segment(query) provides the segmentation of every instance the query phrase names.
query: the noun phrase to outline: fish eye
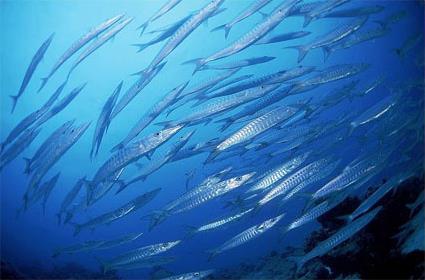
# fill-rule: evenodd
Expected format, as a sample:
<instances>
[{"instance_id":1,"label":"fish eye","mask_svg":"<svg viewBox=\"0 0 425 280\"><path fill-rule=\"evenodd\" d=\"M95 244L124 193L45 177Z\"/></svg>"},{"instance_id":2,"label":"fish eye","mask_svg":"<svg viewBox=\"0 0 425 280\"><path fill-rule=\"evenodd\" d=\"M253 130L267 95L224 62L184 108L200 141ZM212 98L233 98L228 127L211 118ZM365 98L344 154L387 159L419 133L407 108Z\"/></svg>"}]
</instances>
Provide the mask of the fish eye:
<instances>
[{"instance_id":1,"label":"fish eye","mask_svg":"<svg viewBox=\"0 0 425 280\"><path fill-rule=\"evenodd\" d=\"M242 179L242 177L240 176L236 178L236 181L241 181Z\"/></svg>"},{"instance_id":2,"label":"fish eye","mask_svg":"<svg viewBox=\"0 0 425 280\"><path fill-rule=\"evenodd\" d=\"M159 136L161 134L158 132L154 134L156 135L154 136Z\"/></svg>"},{"instance_id":3,"label":"fish eye","mask_svg":"<svg viewBox=\"0 0 425 280\"><path fill-rule=\"evenodd\" d=\"M194 275L195 276L199 276L201 274L199 272L195 272Z\"/></svg>"}]
</instances>

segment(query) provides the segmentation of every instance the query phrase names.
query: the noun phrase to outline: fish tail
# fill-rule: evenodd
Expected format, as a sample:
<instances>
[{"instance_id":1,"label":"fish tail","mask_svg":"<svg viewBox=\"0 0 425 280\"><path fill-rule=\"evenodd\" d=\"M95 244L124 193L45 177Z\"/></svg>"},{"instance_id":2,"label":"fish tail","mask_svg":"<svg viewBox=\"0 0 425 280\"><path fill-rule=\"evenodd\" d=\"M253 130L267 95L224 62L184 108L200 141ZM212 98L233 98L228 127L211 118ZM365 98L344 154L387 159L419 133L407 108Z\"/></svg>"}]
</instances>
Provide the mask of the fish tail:
<instances>
[{"instance_id":1,"label":"fish tail","mask_svg":"<svg viewBox=\"0 0 425 280\"><path fill-rule=\"evenodd\" d=\"M206 160L205 160L204 164L210 163L213 160L218 156L220 152L216 149L214 149L210 154Z\"/></svg>"},{"instance_id":2,"label":"fish tail","mask_svg":"<svg viewBox=\"0 0 425 280\"><path fill-rule=\"evenodd\" d=\"M148 218L150 219L149 230L150 231L156 226L163 222L170 214L169 211L165 210L161 210L159 211L154 211Z\"/></svg>"},{"instance_id":3,"label":"fish tail","mask_svg":"<svg viewBox=\"0 0 425 280\"><path fill-rule=\"evenodd\" d=\"M223 119L222 119L215 122L216 123L223 122L223 124L220 128L220 132L222 132L232 125L234 123L234 119L232 117L228 117Z\"/></svg>"},{"instance_id":4,"label":"fish tail","mask_svg":"<svg viewBox=\"0 0 425 280\"><path fill-rule=\"evenodd\" d=\"M13 113L17 104L17 103L19 96L17 95L10 95L8 96L12 99L12 103L11 114Z\"/></svg>"},{"instance_id":5,"label":"fish tail","mask_svg":"<svg viewBox=\"0 0 425 280\"><path fill-rule=\"evenodd\" d=\"M307 14L307 15L304 16L304 19L303 28L307 27L311 22L313 20L313 16L312 18L311 16Z\"/></svg>"},{"instance_id":6,"label":"fish tail","mask_svg":"<svg viewBox=\"0 0 425 280\"><path fill-rule=\"evenodd\" d=\"M111 268L110 264L107 263L101 259L99 257L95 256L95 260L99 263L102 273L105 274L109 271L111 270Z\"/></svg>"},{"instance_id":7,"label":"fish tail","mask_svg":"<svg viewBox=\"0 0 425 280\"><path fill-rule=\"evenodd\" d=\"M322 49L324 58L324 62L326 62L329 57L333 52L335 50L331 49L333 48L329 46L326 46L322 47Z\"/></svg>"},{"instance_id":8,"label":"fish tail","mask_svg":"<svg viewBox=\"0 0 425 280\"><path fill-rule=\"evenodd\" d=\"M147 48L147 47L151 45L149 44L132 44L132 46L135 46L139 48L140 49L136 52L140 52Z\"/></svg>"},{"instance_id":9,"label":"fish tail","mask_svg":"<svg viewBox=\"0 0 425 280\"><path fill-rule=\"evenodd\" d=\"M290 47L285 47L285 49L296 49L298 52L298 57L297 62L300 63L305 57L310 49L310 47L308 46L288 46Z\"/></svg>"},{"instance_id":10,"label":"fish tail","mask_svg":"<svg viewBox=\"0 0 425 280\"><path fill-rule=\"evenodd\" d=\"M73 227L74 225L74 232L73 236L75 237L76 236L81 232L82 226L80 224L72 223L71 224Z\"/></svg>"},{"instance_id":11,"label":"fish tail","mask_svg":"<svg viewBox=\"0 0 425 280\"><path fill-rule=\"evenodd\" d=\"M188 61L181 63L184 64L195 64L195 68L192 74L193 75L202 68L203 68L206 63L203 58L198 58L196 59L188 60Z\"/></svg>"},{"instance_id":12,"label":"fish tail","mask_svg":"<svg viewBox=\"0 0 425 280\"><path fill-rule=\"evenodd\" d=\"M155 125L162 126L165 128L169 128L174 126L176 125L175 121L165 121L161 122L155 123Z\"/></svg>"},{"instance_id":13,"label":"fish tail","mask_svg":"<svg viewBox=\"0 0 425 280\"><path fill-rule=\"evenodd\" d=\"M118 144L113 147L110 151L112 153L122 149L122 147L123 149L125 145L124 145L122 142Z\"/></svg>"},{"instance_id":14,"label":"fish tail","mask_svg":"<svg viewBox=\"0 0 425 280\"><path fill-rule=\"evenodd\" d=\"M31 168L30 170L31 164L31 159L29 158L24 157L25 167L24 174L30 174L31 172Z\"/></svg>"},{"instance_id":15,"label":"fish tail","mask_svg":"<svg viewBox=\"0 0 425 280\"><path fill-rule=\"evenodd\" d=\"M223 25L221 25L211 30L212 32L220 30L224 30L225 34L225 39L227 39L229 34L232 27L231 25L225 24Z\"/></svg>"},{"instance_id":16,"label":"fish tail","mask_svg":"<svg viewBox=\"0 0 425 280\"><path fill-rule=\"evenodd\" d=\"M140 32L139 36L142 36L144 32L148 26L149 25L149 21L147 21L138 27L137 28L138 31L140 28Z\"/></svg>"},{"instance_id":17,"label":"fish tail","mask_svg":"<svg viewBox=\"0 0 425 280\"><path fill-rule=\"evenodd\" d=\"M207 250L209 251L205 251L209 254L208 258L208 262L212 261L212 259L216 257L219 253L217 250Z\"/></svg>"},{"instance_id":18,"label":"fish tail","mask_svg":"<svg viewBox=\"0 0 425 280\"><path fill-rule=\"evenodd\" d=\"M185 230L186 232L185 239L189 239L193 237L197 231L197 227L192 226L188 225L185 225Z\"/></svg>"},{"instance_id":19,"label":"fish tail","mask_svg":"<svg viewBox=\"0 0 425 280\"><path fill-rule=\"evenodd\" d=\"M303 266L305 261L304 261L302 257L298 256L290 256L286 258L289 259L287 260L294 262L296 267L295 268L295 273L297 274Z\"/></svg>"},{"instance_id":20,"label":"fish tail","mask_svg":"<svg viewBox=\"0 0 425 280\"><path fill-rule=\"evenodd\" d=\"M43 77L45 78L41 78L41 80L42 82L40 87L37 92L40 92L44 87L49 79L49 77Z\"/></svg>"},{"instance_id":21,"label":"fish tail","mask_svg":"<svg viewBox=\"0 0 425 280\"><path fill-rule=\"evenodd\" d=\"M116 181L113 181L119 185L119 189L117 190L115 194L117 194L121 192L126 188L128 187L128 183L127 185L123 180L115 180Z\"/></svg>"}]
</instances>

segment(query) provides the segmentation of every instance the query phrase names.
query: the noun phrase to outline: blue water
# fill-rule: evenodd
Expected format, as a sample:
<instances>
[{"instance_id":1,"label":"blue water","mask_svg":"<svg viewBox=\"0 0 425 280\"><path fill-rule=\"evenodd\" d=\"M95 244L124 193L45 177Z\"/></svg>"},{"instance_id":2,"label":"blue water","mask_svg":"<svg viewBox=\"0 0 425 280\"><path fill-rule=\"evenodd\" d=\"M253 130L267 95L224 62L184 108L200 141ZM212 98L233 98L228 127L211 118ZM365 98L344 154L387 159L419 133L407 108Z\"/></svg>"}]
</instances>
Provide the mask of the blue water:
<instances>
[{"instance_id":1,"label":"blue water","mask_svg":"<svg viewBox=\"0 0 425 280\"><path fill-rule=\"evenodd\" d=\"M196 169L194 186L209 175L227 166L242 167L245 159L241 156L203 166L207 153L180 161L169 163L148 177L147 181L134 184L118 195L113 191L84 213L75 218L75 222L82 222L116 208L144 192L160 187L162 191L151 203L134 213L109 225L98 226L93 232L83 231L74 238L72 225L58 225L56 215L63 198L79 178L86 175L90 178L110 155L109 150L124 138L135 122L156 102L170 90L186 81L194 84L214 75L215 71L201 71L192 76L193 65L181 65L184 61L209 55L245 34L262 19L261 15L255 14L235 26L226 42L222 32L208 32L212 28L227 22L242 11L250 1L227 0L223 5L227 10L199 27L165 59L166 66L113 121L101 145L99 155L91 162L89 155L95 124L103 105L120 81L124 81L123 92L138 78L130 75L147 67L162 46L163 41L139 53L132 44L148 41L150 34L139 37L136 28L155 12L165 1L82 1L2 1L0 5L1 17L1 91L0 108L1 112L0 137L3 141L12 128L25 116L41 106L64 80L71 65L78 54L66 62L39 93L40 79L46 75L58 58L76 39L106 19L121 13L134 17L133 21L112 40L94 52L75 69L61 96L65 96L75 87L87 82L87 86L67 108L43 125L41 133L30 146L1 172L1 254L3 259L22 267L37 264L48 267L69 262L76 262L93 270L98 270L99 265L94 256L107 260L131 249L150 244L181 239L186 235L184 225L200 225L230 213L221 206L235 196L231 193L183 214L173 216L149 233L147 229L148 223L140 218L161 207L185 192L186 173ZM389 94L389 88L412 79L424 78L423 66L419 67L413 63L423 50L423 41L410 50L406 58L402 60L393 52L411 35L423 29L423 7L413 1L353 1L343 7L374 5L378 3L386 8L383 12L371 16L362 30L379 26L373 22L401 10L406 10L409 15L393 25L388 35L335 53L324 63L321 50L312 50L300 64L322 69L341 63L367 63L371 65L367 70L349 79L360 79L360 87L368 84L382 73L386 78L385 87L379 87L371 96L356 98L353 102L345 101L313 121L338 119L347 111L362 111ZM221 254L212 262L207 261L207 250L214 248L243 230L283 211L287 213L285 224L293 219L304 205L304 201L298 198L280 210L275 206L264 209L257 215L240 221L224 229L197 235L174 248L166 254L178 257L176 261L164 267L176 274L185 272L210 268L220 269L244 262L252 262L273 250L280 250L286 246L301 246L304 239L317 224L312 223L288 234L282 239L278 230L273 229L254 241ZM39 204L34 205L17 219L16 211L21 205L29 177L23 174L24 164L22 157L31 157L50 133L66 121L76 118L78 124L91 121L92 125L79 141L52 168L44 180L61 171L59 180L48 201L45 216ZM276 60L240 70L237 75L252 74L259 76L297 66L297 52L283 47L304 44L350 18L327 18L314 21L305 30L312 32L310 36L286 42L251 47L217 63L264 55L275 56ZM88 240L112 239L131 232L144 232L143 236L133 242L112 249L51 258L52 251L57 248ZM14 113L10 114L11 103L8 96L17 93L28 65L37 49L53 31L55 36L44 58L35 72ZM147 31L167 25L206 5L209 1L185 0L168 13L150 25ZM354 139L332 151L346 163L358 156L361 151L373 152L372 140L361 145ZM341 80L284 100L284 105L313 96L315 101L348 80ZM201 124L191 127L197 130L189 145L219 136L218 126L213 122L205 126ZM274 30L273 34L302 30L303 17L291 17L286 19ZM122 278L147 278L149 269L118 271ZM168 118L177 120L187 115L191 108L188 103ZM270 13L281 1L273 1L262 10ZM132 167L124 173L124 178L131 178L138 170ZM139 137L161 129L152 124ZM228 136L242 125L235 125L224 133ZM253 164L250 168L255 171L265 168L262 164ZM418 105L423 97L420 91L416 91ZM152 123L167 120L163 114ZM260 153L249 154L260 159L265 155ZM423 155L420 149L415 160L421 160ZM158 149L167 149L169 142ZM320 148L312 145L311 150Z\"/></svg>"}]
</instances>

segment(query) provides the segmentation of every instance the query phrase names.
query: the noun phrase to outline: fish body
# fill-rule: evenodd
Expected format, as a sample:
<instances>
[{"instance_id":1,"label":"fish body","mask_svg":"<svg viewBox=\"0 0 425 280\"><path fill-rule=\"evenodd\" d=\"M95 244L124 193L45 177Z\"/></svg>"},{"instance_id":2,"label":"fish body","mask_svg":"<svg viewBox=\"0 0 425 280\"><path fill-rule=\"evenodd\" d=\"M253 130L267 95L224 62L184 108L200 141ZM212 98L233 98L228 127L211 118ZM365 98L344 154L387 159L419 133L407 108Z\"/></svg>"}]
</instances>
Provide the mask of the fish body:
<instances>
[{"instance_id":1,"label":"fish body","mask_svg":"<svg viewBox=\"0 0 425 280\"><path fill-rule=\"evenodd\" d=\"M104 105L97 121L95 131L93 135L92 146L90 153L90 157L96 156L98 153L102 139L104 135L107 131L111 121L110 117L113 109L117 101L120 92L122 87L123 81L117 87L112 94L107 100Z\"/></svg>"},{"instance_id":2,"label":"fish body","mask_svg":"<svg viewBox=\"0 0 425 280\"><path fill-rule=\"evenodd\" d=\"M367 16L378 13L382 12L384 9L384 7L379 5L375 5L373 6L368 6L355 8L332 11L325 15L326 18L332 18L351 17L356 17Z\"/></svg>"},{"instance_id":3,"label":"fish body","mask_svg":"<svg viewBox=\"0 0 425 280\"><path fill-rule=\"evenodd\" d=\"M150 23L152 23L167 13L180 3L183 0L169 0L157 11L144 23L137 28L142 30L141 31L140 36L144 33L145 29L147 28Z\"/></svg>"},{"instance_id":4,"label":"fish body","mask_svg":"<svg viewBox=\"0 0 425 280\"><path fill-rule=\"evenodd\" d=\"M131 163L136 161L143 156L151 152L158 147L164 143L182 128L183 126L180 125L162 130L158 132L153 133L139 140L135 141L131 143L126 147L114 153L98 170L89 184L90 188L95 188L99 184L108 180L113 174L126 166Z\"/></svg>"},{"instance_id":5,"label":"fish body","mask_svg":"<svg viewBox=\"0 0 425 280\"><path fill-rule=\"evenodd\" d=\"M177 241L165 242L146 246L138 248L139 249L132 250L126 253L116 257L104 264L104 270L109 270L113 269L118 268L124 265L130 265L137 262L142 260L159 254L167 251L179 244L182 241L178 240Z\"/></svg>"},{"instance_id":6,"label":"fish body","mask_svg":"<svg viewBox=\"0 0 425 280\"><path fill-rule=\"evenodd\" d=\"M264 177L251 187L247 192L248 193L255 191L262 190L266 189L286 176L299 167L308 157L309 153L305 153L291 159L291 160L287 161L275 168L267 172Z\"/></svg>"},{"instance_id":7,"label":"fish body","mask_svg":"<svg viewBox=\"0 0 425 280\"><path fill-rule=\"evenodd\" d=\"M332 161L328 158L325 158L315 161L300 169L281 182L280 184L273 188L258 202L257 206L259 207L264 205L272 200L277 197L286 194L296 187L300 184L312 177L321 172L323 168Z\"/></svg>"},{"instance_id":8,"label":"fish body","mask_svg":"<svg viewBox=\"0 0 425 280\"><path fill-rule=\"evenodd\" d=\"M225 38L227 39L228 36L232 27L238 23L252 15L272 1L270 0L258 0L254 2L248 7L240 14L238 15L233 19L229 22L224 25L219 26L213 29L212 31L214 31L222 29L225 31Z\"/></svg>"},{"instance_id":9,"label":"fish body","mask_svg":"<svg viewBox=\"0 0 425 280\"><path fill-rule=\"evenodd\" d=\"M93 229L97 226L104 224L109 224L117 220L122 218L131 213L141 208L154 199L161 189L158 188L139 196L118 208L116 209L96 217L84 223L80 224L74 224L75 229L74 236L78 234L82 229L89 228Z\"/></svg>"},{"instance_id":10,"label":"fish body","mask_svg":"<svg viewBox=\"0 0 425 280\"><path fill-rule=\"evenodd\" d=\"M352 120L350 124L352 128L353 129L357 127L368 123L379 118L385 114L387 112L394 106L395 106L396 102L392 96L388 96L369 108L365 111L359 116L353 120Z\"/></svg>"},{"instance_id":11,"label":"fish body","mask_svg":"<svg viewBox=\"0 0 425 280\"><path fill-rule=\"evenodd\" d=\"M210 269L211 270L207 270L192 272L186 273L178 275L172 276L166 278L160 279L163 280L200 280L206 278L206 277L214 272L214 270Z\"/></svg>"},{"instance_id":12,"label":"fish body","mask_svg":"<svg viewBox=\"0 0 425 280\"><path fill-rule=\"evenodd\" d=\"M87 195L85 204L87 204L87 206L90 206L105 196L117 182L119 182L121 176L125 168L121 168L115 172L106 180L94 187L88 187L87 191Z\"/></svg>"},{"instance_id":13,"label":"fish body","mask_svg":"<svg viewBox=\"0 0 425 280\"><path fill-rule=\"evenodd\" d=\"M297 270L298 271L302 268L305 263L314 258L320 256L327 254L329 251L337 246L354 235L370 223L376 216L383 207L378 207L369 212L358 219L350 223L339 230L327 239L323 241L318 243L317 246L305 255L301 257L297 257L291 258L295 261Z\"/></svg>"},{"instance_id":14,"label":"fish body","mask_svg":"<svg viewBox=\"0 0 425 280\"><path fill-rule=\"evenodd\" d=\"M120 19L124 17L124 14L120 14L103 22L99 25L93 28L87 33L81 37L76 41L65 51L52 68L47 77L42 78L42 83L38 91L39 91L45 86L47 82L51 77L61 66L61 65L86 44L120 20Z\"/></svg>"},{"instance_id":15,"label":"fish body","mask_svg":"<svg viewBox=\"0 0 425 280\"><path fill-rule=\"evenodd\" d=\"M98 246L94 249L98 250L101 250L108 249L119 246L124 244L129 243L137 239L144 234L142 233L134 233L130 234L127 234L123 236L110 240L101 241L103 242Z\"/></svg>"},{"instance_id":16,"label":"fish body","mask_svg":"<svg viewBox=\"0 0 425 280\"><path fill-rule=\"evenodd\" d=\"M36 138L40 131L40 129L29 129L25 131L24 131L18 139L7 149L1 154L0 159L0 171L9 163L13 160L25 150L33 141Z\"/></svg>"},{"instance_id":17,"label":"fish body","mask_svg":"<svg viewBox=\"0 0 425 280\"><path fill-rule=\"evenodd\" d=\"M12 95L10 96L12 100L12 106L11 113L13 113L16 106L19 98L24 92L34 73L38 65L44 57L45 53L50 45L54 35L54 34L55 33L51 34L49 38L43 42L43 43L39 48L33 57L30 64L27 69L19 90L17 94L18 95Z\"/></svg>"},{"instance_id":18,"label":"fish body","mask_svg":"<svg viewBox=\"0 0 425 280\"><path fill-rule=\"evenodd\" d=\"M290 40L292 40L304 37L309 35L312 32L304 31L298 31L294 32L284 33L277 35L268 37L264 37L255 43L255 45L271 44L274 43L282 42Z\"/></svg>"},{"instance_id":19,"label":"fish body","mask_svg":"<svg viewBox=\"0 0 425 280\"><path fill-rule=\"evenodd\" d=\"M225 70L241 68L255 65L260 64L266 63L275 59L275 57L263 56L259 57L254 57L246 59L239 60L227 63L220 64L216 65L210 65L206 66L203 70L213 70L211 69L218 70Z\"/></svg>"},{"instance_id":20,"label":"fish body","mask_svg":"<svg viewBox=\"0 0 425 280\"><path fill-rule=\"evenodd\" d=\"M318 37L311 42L305 45L288 47L289 48L297 49L299 54L297 62L299 63L302 61L310 50L317 48L322 48L329 45L333 44L345 38L356 31L366 23L368 17L362 17L353 20L347 23L341 25L329 32L322 36Z\"/></svg>"},{"instance_id":21,"label":"fish body","mask_svg":"<svg viewBox=\"0 0 425 280\"><path fill-rule=\"evenodd\" d=\"M248 210L243 211L234 215L230 216L224 218L201 226L195 229L195 233L203 232L213 230L217 228L222 227L230 223L238 220L242 218L243 216L252 211L252 209L248 209Z\"/></svg>"},{"instance_id":22,"label":"fish body","mask_svg":"<svg viewBox=\"0 0 425 280\"><path fill-rule=\"evenodd\" d=\"M224 243L219 247L215 249L211 252L210 259L223 252L228 250L239 246L256 238L260 236L270 229L275 225L283 218L285 214L281 214L279 215L247 229Z\"/></svg>"},{"instance_id":23,"label":"fish body","mask_svg":"<svg viewBox=\"0 0 425 280\"><path fill-rule=\"evenodd\" d=\"M70 190L64 198L62 202L58 213L57 214L58 220L60 225L62 215L66 213L68 208L69 208L77 196L81 189L84 185L85 181L85 177L79 179L76 183Z\"/></svg>"},{"instance_id":24,"label":"fish body","mask_svg":"<svg viewBox=\"0 0 425 280\"><path fill-rule=\"evenodd\" d=\"M324 17L328 14L335 8L348 2L350 1L348 0L329 0L331 1L322 2L318 4L318 5L314 7L307 13L304 16L305 19L303 27L305 28L310 23L314 20Z\"/></svg>"},{"instance_id":25,"label":"fish body","mask_svg":"<svg viewBox=\"0 0 425 280\"><path fill-rule=\"evenodd\" d=\"M287 17L293 5L301 1L299 0L289 0L283 2L280 6L275 9L275 11L262 22L256 26L249 32L225 48L205 58L197 59L192 61L196 66L194 72L195 72L202 68L210 62L220 59L224 58L237 53L243 50L253 44L259 40L271 31Z\"/></svg>"}]
</instances>

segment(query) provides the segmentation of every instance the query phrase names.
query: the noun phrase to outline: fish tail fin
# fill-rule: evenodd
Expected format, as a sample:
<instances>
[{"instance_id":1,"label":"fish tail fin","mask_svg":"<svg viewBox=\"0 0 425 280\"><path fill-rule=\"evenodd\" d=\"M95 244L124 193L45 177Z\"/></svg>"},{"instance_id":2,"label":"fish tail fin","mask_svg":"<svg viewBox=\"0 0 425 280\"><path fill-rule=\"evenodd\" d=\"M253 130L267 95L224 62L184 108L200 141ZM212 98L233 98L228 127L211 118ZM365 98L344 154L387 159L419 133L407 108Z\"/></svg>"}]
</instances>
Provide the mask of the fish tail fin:
<instances>
[{"instance_id":1,"label":"fish tail fin","mask_svg":"<svg viewBox=\"0 0 425 280\"><path fill-rule=\"evenodd\" d=\"M144 70L143 70L130 74L132 76L142 76L146 75L146 71Z\"/></svg>"},{"instance_id":2,"label":"fish tail fin","mask_svg":"<svg viewBox=\"0 0 425 280\"><path fill-rule=\"evenodd\" d=\"M339 220L340 220L346 223L349 223L352 219L350 215L342 215L344 216L339 216L335 218Z\"/></svg>"},{"instance_id":3,"label":"fish tail fin","mask_svg":"<svg viewBox=\"0 0 425 280\"><path fill-rule=\"evenodd\" d=\"M412 203L404 205L409 209L410 212L409 217L410 218L412 217L417 207L418 206L414 203Z\"/></svg>"},{"instance_id":4,"label":"fish tail fin","mask_svg":"<svg viewBox=\"0 0 425 280\"><path fill-rule=\"evenodd\" d=\"M326 46L322 47L322 49L324 58L324 62L326 62L329 57L333 52L335 50L331 49L333 48L329 46Z\"/></svg>"},{"instance_id":5,"label":"fish tail fin","mask_svg":"<svg viewBox=\"0 0 425 280\"><path fill-rule=\"evenodd\" d=\"M100 266L102 273L105 274L109 271L111 270L111 268L110 264L109 264L98 257L96 256L94 257L96 261L97 261Z\"/></svg>"},{"instance_id":6,"label":"fish tail fin","mask_svg":"<svg viewBox=\"0 0 425 280\"><path fill-rule=\"evenodd\" d=\"M231 25L225 24L223 25L221 25L211 30L212 32L220 30L224 30L225 34L225 39L227 39L229 34L232 27Z\"/></svg>"},{"instance_id":7,"label":"fish tail fin","mask_svg":"<svg viewBox=\"0 0 425 280\"><path fill-rule=\"evenodd\" d=\"M289 256L286 258L294 263L295 263L295 274L298 274L300 270L303 266L305 261L304 261L303 257L299 256Z\"/></svg>"},{"instance_id":8,"label":"fish tail fin","mask_svg":"<svg viewBox=\"0 0 425 280\"><path fill-rule=\"evenodd\" d=\"M311 22L313 20L313 16L312 18L311 16L307 14L307 15L304 16L304 19L303 28L307 27Z\"/></svg>"},{"instance_id":9,"label":"fish tail fin","mask_svg":"<svg viewBox=\"0 0 425 280\"><path fill-rule=\"evenodd\" d=\"M115 152L122 149L125 146L123 142L120 142L120 143L114 146L110 151L111 153L114 152Z\"/></svg>"},{"instance_id":10,"label":"fish tail fin","mask_svg":"<svg viewBox=\"0 0 425 280\"><path fill-rule=\"evenodd\" d=\"M41 85L37 92L39 92L43 89L47 82L49 78L50 77L43 77L45 78L41 78Z\"/></svg>"},{"instance_id":11,"label":"fish tail fin","mask_svg":"<svg viewBox=\"0 0 425 280\"><path fill-rule=\"evenodd\" d=\"M308 52L309 52L310 48L309 46L300 45L298 46L291 46L283 48L285 49L296 49L298 52L298 57L297 62L299 63L304 59Z\"/></svg>"},{"instance_id":12,"label":"fish tail fin","mask_svg":"<svg viewBox=\"0 0 425 280\"><path fill-rule=\"evenodd\" d=\"M123 180L115 180L114 182L118 184L119 185L119 189L116 191L115 195L121 192L126 188L128 187L128 183L127 185Z\"/></svg>"},{"instance_id":13,"label":"fish tail fin","mask_svg":"<svg viewBox=\"0 0 425 280\"><path fill-rule=\"evenodd\" d=\"M263 17L261 18L265 19L270 16L269 15L268 13L267 15L267 13L260 11L257 12Z\"/></svg>"},{"instance_id":14,"label":"fish tail fin","mask_svg":"<svg viewBox=\"0 0 425 280\"><path fill-rule=\"evenodd\" d=\"M138 31L140 28L140 32L139 36L142 36L144 32L148 26L149 25L149 21L146 21L146 22L142 24L138 27L137 28Z\"/></svg>"},{"instance_id":15,"label":"fish tail fin","mask_svg":"<svg viewBox=\"0 0 425 280\"><path fill-rule=\"evenodd\" d=\"M70 222L70 224L74 227L74 231L73 235L74 237L78 235L81 231L82 227L80 224Z\"/></svg>"},{"instance_id":16,"label":"fish tail fin","mask_svg":"<svg viewBox=\"0 0 425 280\"><path fill-rule=\"evenodd\" d=\"M204 164L207 164L214 160L219 154L220 153L219 150L215 149L209 154L209 155L207 159L205 160Z\"/></svg>"},{"instance_id":17,"label":"fish tail fin","mask_svg":"<svg viewBox=\"0 0 425 280\"><path fill-rule=\"evenodd\" d=\"M162 126L164 127L164 129L172 127L178 124L175 123L175 121L165 121L161 122L155 123L155 125Z\"/></svg>"},{"instance_id":18,"label":"fish tail fin","mask_svg":"<svg viewBox=\"0 0 425 280\"><path fill-rule=\"evenodd\" d=\"M195 68L192 74L193 75L202 68L203 68L206 63L203 58L198 58L196 59L188 60L188 61L181 63L184 64L195 64Z\"/></svg>"},{"instance_id":19,"label":"fish tail fin","mask_svg":"<svg viewBox=\"0 0 425 280\"><path fill-rule=\"evenodd\" d=\"M30 174L31 172L31 168L30 170L31 164L31 159L29 158L24 157L25 167L24 174Z\"/></svg>"},{"instance_id":20,"label":"fish tail fin","mask_svg":"<svg viewBox=\"0 0 425 280\"><path fill-rule=\"evenodd\" d=\"M147 48L147 47L151 45L149 44L133 44L131 45L139 48L137 52L140 52Z\"/></svg>"},{"instance_id":21,"label":"fish tail fin","mask_svg":"<svg viewBox=\"0 0 425 280\"><path fill-rule=\"evenodd\" d=\"M189 239L193 237L196 233L197 231L197 227L192 226L188 225L183 226L185 227L186 235L185 234L185 239Z\"/></svg>"},{"instance_id":22,"label":"fish tail fin","mask_svg":"<svg viewBox=\"0 0 425 280\"><path fill-rule=\"evenodd\" d=\"M216 257L219 253L218 251L214 249L215 250L208 250L205 252L209 255L208 258L208 262L212 261L212 259Z\"/></svg>"},{"instance_id":23,"label":"fish tail fin","mask_svg":"<svg viewBox=\"0 0 425 280\"><path fill-rule=\"evenodd\" d=\"M8 96L12 99L12 103L11 114L13 113L17 104L17 103L19 96L17 95L10 95Z\"/></svg>"},{"instance_id":24,"label":"fish tail fin","mask_svg":"<svg viewBox=\"0 0 425 280\"><path fill-rule=\"evenodd\" d=\"M234 121L233 117L229 117L222 119L214 122L217 123L223 123L223 124L220 128L220 132L222 132L232 125L233 124L235 120Z\"/></svg>"},{"instance_id":25,"label":"fish tail fin","mask_svg":"<svg viewBox=\"0 0 425 280\"><path fill-rule=\"evenodd\" d=\"M149 217L150 222L149 227L149 231L150 231L156 226L163 222L170 214L169 211L165 210L162 210L158 211L154 211Z\"/></svg>"}]
</instances>

